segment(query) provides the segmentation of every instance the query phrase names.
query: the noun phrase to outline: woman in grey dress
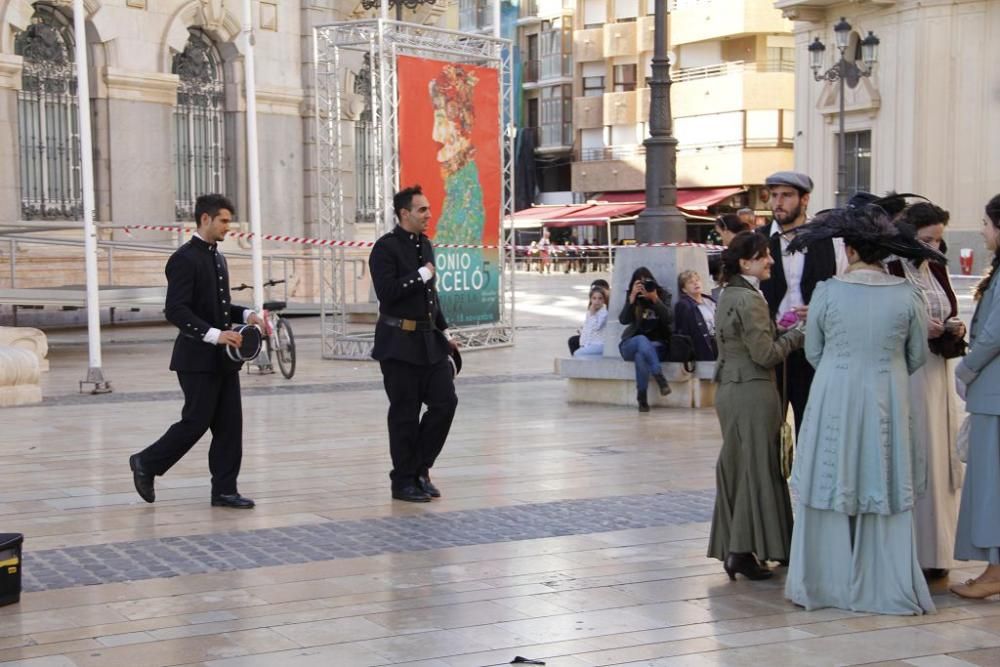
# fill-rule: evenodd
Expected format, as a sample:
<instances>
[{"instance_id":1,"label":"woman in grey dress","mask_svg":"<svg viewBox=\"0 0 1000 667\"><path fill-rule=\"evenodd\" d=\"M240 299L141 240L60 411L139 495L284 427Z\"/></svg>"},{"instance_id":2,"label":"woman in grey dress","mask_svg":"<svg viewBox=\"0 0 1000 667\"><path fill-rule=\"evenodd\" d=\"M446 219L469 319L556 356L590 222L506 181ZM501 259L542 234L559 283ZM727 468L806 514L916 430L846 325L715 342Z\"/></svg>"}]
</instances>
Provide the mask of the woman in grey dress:
<instances>
[{"instance_id":1,"label":"woman in grey dress","mask_svg":"<svg viewBox=\"0 0 1000 667\"><path fill-rule=\"evenodd\" d=\"M723 561L726 573L733 581L737 573L753 580L769 578L773 572L759 561L788 561L792 527L792 514L787 483L780 471L779 431L782 417L773 369L792 351L801 348L804 334L799 327L778 334L759 286L760 281L769 278L773 261L766 236L747 231L736 235L722 255L722 277L725 285L716 312L716 334L718 346L716 407L724 440L716 468L717 490L708 555Z\"/></svg>"},{"instance_id":2,"label":"woman in grey dress","mask_svg":"<svg viewBox=\"0 0 1000 667\"><path fill-rule=\"evenodd\" d=\"M823 212L801 229L788 248L794 251L831 238L843 238L850 265L847 273L818 284L810 303L806 335L806 356L816 369L798 441L791 483L798 501L785 596L809 610L832 606L853 611L906 615L932 612L935 608L917 558L913 516L914 500L926 487L926 464L913 431L909 376L925 364L927 353L926 309L920 292L902 278L887 274L880 263L891 253L901 257L944 261L943 255L894 226L881 208L871 206Z\"/></svg>"},{"instance_id":3,"label":"woman in grey dress","mask_svg":"<svg viewBox=\"0 0 1000 667\"><path fill-rule=\"evenodd\" d=\"M955 559L986 561L988 566L978 578L950 587L953 592L963 597L979 599L1000 594L1000 288L998 281L1000 262L1000 195L995 195L986 206L982 234L987 248L994 253L990 271L977 287L975 294L977 305L970 329L970 350L956 368L956 389L965 400L970 422L966 480L963 488L956 536Z\"/></svg>"}]
</instances>

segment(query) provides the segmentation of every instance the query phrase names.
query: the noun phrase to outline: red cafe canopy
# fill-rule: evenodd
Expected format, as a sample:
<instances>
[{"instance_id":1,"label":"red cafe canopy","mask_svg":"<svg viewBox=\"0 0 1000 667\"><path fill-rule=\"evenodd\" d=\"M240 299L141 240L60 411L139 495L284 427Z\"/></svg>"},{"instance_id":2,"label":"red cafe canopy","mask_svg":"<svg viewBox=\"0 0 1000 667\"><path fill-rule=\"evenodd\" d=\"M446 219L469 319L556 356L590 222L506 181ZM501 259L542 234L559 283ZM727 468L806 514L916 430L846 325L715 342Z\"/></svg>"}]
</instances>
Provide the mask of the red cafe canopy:
<instances>
[{"instance_id":1,"label":"red cafe canopy","mask_svg":"<svg viewBox=\"0 0 1000 667\"><path fill-rule=\"evenodd\" d=\"M637 203L610 203L589 205L579 210L567 213L558 217L549 219L544 222L545 227L566 227L586 225L604 225L616 218L632 216L636 215L646 207L642 201Z\"/></svg>"},{"instance_id":2,"label":"red cafe canopy","mask_svg":"<svg viewBox=\"0 0 1000 667\"><path fill-rule=\"evenodd\" d=\"M705 214L708 207L718 203L734 195L745 191L745 188L736 186L716 188L677 188L677 207L694 214ZM613 202L645 202L645 193L641 191L630 191L626 192L607 192L595 198L600 201Z\"/></svg>"}]
</instances>

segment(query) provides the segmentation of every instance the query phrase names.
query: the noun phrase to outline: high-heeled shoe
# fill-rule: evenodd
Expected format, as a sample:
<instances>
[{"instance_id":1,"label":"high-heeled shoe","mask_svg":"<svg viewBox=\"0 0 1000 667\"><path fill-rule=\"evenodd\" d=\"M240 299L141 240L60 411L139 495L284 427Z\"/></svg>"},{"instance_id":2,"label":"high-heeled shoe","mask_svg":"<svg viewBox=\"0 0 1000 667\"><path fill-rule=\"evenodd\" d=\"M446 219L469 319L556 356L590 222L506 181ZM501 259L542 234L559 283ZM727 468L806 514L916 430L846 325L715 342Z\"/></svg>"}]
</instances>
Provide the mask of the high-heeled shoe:
<instances>
[{"instance_id":1,"label":"high-heeled shoe","mask_svg":"<svg viewBox=\"0 0 1000 667\"><path fill-rule=\"evenodd\" d=\"M982 599L996 595L1000 595L1000 581L988 581L984 582L973 579L969 579L964 583L951 586L949 590L960 597L972 599Z\"/></svg>"},{"instance_id":2,"label":"high-heeled shoe","mask_svg":"<svg viewBox=\"0 0 1000 667\"><path fill-rule=\"evenodd\" d=\"M737 573L741 574L748 579L756 581L767 579L773 576L773 572L760 564L752 553L729 553L724 563L724 569L731 580L735 581Z\"/></svg>"}]
</instances>

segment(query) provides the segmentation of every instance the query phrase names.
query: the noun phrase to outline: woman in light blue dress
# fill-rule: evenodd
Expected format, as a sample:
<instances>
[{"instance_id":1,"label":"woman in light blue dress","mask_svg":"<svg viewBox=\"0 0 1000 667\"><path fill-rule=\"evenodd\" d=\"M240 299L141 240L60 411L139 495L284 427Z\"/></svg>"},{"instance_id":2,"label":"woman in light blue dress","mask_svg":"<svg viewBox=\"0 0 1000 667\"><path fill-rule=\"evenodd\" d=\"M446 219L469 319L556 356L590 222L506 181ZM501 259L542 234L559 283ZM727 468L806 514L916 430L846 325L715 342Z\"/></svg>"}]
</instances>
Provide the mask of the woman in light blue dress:
<instances>
[{"instance_id":1,"label":"woman in light blue dress","mask_svg":"<svg viewBox=\"0 0 1000 667\"><path fill-rule=\"evenodd\" d=\"M872 206L860 209L840 209L822 213L798 232L788 249L795 252L822 238L843 237L850 265L848 272L817 285L807 315L805 352L816 371L799 436L791 483L798 498L785 596L809 610L831 606L854 611L893 614L921 614L935 611L917 556L912 510L916 497L926 485L926 463L912 432L909 376L924 364L927 352L926 310L919 292L903 279L885 273L880 263L889 254L943 261L938 252L899 231L880 208Z\"/></svg>"},{"instance_id":2,"label":"woman in light blue dress","mask_svg":"<svg viewBox=\"0 0 1000 667\"><path fill-rule=\"evenodd\" d=\"M990 272L977 287L975 295L977 304L970 330L970 350L956 368L956 383L959 395L965 399L970 421L970 428L966 478L963 490L956 534L955 559L987 561L987 568L978 578L950 587L953 592L963 597L979 599L1000 594L1000 284L1000 195L996 195L987 203L982 232L987 248L994 253Z\"/></svg>"}]
</instances>

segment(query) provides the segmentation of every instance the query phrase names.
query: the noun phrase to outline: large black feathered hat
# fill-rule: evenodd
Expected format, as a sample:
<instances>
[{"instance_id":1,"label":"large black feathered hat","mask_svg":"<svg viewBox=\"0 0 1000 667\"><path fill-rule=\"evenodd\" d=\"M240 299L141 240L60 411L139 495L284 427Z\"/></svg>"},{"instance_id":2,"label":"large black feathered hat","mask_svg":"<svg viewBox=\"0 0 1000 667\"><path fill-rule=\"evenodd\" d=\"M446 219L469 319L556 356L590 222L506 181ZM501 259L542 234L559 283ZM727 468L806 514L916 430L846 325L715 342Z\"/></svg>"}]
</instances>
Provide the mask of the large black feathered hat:
<instances>
[{"instance_id":1,"label":"large black feathered hat","mask_svg":"<svg viewBox=\"0 0 1000 667\"><path fill-rule=\"evenodd\" d=\"M894 225L882 208L876 204L864 204L859 206L825 210L816 215L809 223L797 228L795 238L790 241L788 248L790 252L802 251L815 242L833 238L841 238L849 245L855 247L866 244L875 245L897 256L912 259L925 259L944 264L948 261L943 254L918 240L909 225Z\"/></svg>"}]
</instances>

